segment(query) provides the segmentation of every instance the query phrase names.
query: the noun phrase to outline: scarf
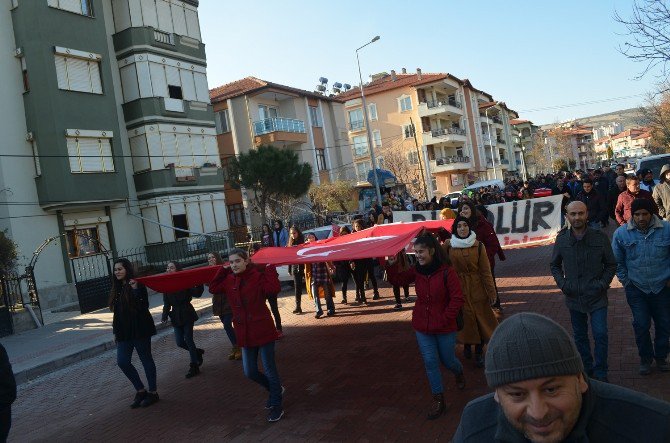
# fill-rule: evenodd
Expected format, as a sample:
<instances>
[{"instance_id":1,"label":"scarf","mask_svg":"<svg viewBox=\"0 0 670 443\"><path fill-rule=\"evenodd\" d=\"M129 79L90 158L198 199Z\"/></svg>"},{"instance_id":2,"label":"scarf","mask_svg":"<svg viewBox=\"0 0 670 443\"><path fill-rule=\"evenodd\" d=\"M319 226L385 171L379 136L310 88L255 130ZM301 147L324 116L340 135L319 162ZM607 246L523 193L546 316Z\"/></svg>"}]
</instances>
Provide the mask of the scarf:
<instances>
[{"instance_id":1,"label":"scarf","mask_svg":"<svg viewBox=\"0 0 670 443\"><path fill-rule=\"evenodd\" d=\"M461 238L456 235L453 235L450 241L451 247L456 248L462 249L469 248L473 246L476 239L476 233L471 229L470 234L467 238Z\"/></svg>"},{"instance_id":2,"label":"scarf","mask_svg":"<svg viewBox=\"0 0 670 443\"><path fill-rule=\"evenodd\" d=\"M441 265L437 260L433 259L430 264L424 265L416 264L416 270L419 274L426 275L431 275L438 270L438 269Z\"/></svg>"}]
</instances>

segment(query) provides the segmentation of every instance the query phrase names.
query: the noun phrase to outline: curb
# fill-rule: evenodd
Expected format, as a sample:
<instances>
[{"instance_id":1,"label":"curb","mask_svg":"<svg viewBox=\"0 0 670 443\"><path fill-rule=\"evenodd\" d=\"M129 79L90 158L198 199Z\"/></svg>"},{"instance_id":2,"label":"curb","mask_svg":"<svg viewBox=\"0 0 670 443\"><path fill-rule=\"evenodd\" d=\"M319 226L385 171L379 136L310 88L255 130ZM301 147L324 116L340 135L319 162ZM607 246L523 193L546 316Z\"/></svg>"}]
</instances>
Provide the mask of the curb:
<instances>
[{"instance_id":1,"label":"curb","mask_svg":"<svg viewBox=\"0 0 670 443\"><path fill-rule=\"evenodd\" d=\"M110 330L110 340L96 345L92 347L73 352L69 354L46 363L41 364L31 368L28 368L14 374L17 386L31 381L37 378L59 370L87 359L97 356L110 350L116 348L116 343ZM195 309L199 317L203 314L211 313L212 308L211 304ZM157 334L162 331L172 327L167 323L162 323L159 321L156 325Z\"/></svg>"}]
</instances>

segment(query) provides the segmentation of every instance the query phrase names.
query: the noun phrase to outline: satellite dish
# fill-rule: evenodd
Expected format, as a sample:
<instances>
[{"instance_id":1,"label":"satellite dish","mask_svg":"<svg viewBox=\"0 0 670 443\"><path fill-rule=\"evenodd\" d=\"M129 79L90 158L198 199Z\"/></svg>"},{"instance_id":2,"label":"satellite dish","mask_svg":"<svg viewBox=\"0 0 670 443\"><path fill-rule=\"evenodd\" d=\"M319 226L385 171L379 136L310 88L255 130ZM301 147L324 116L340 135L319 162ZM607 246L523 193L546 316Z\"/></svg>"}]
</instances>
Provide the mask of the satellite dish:
<instances>
[{"instance_id":1,"label":"satellite dish","mask_svg":"<svg viewBox=\"0 0 670 443\"><path fill-rule=\"evenodd\" d=\"M350 89L351 89L351 85L350 84L346 84L346 82L343 86L344 90L346 91Z\"/></svg>"},{"instance_id":2,"label":"satellite dish","mask_svg":"<svg viewBox=\"0 0 670 443\"><path fill-rule=\"evenodd\" d=\"M342 88L342 84L338 82L335 82L333 85L334 88L338 88L338 89Z\"/></svg>"},{"instance_id":3,"label":"satellite dish","mask_svg":"<svg viewBox=\"0 0 670 443\"><path fill-rule=\"evenodd\" d=\"M326 87L322 84L317 86L317 90L320 92L324 92L326 91Z\"/></svg>"},{"instance_id":4,"label":"satellite dish","mask_svg":"<svg viewBox=\"0 0 670 443\"><path fill-rule=\"evenodd\" d=\"M335 94L338 94L342 91L339 88L333 87L333 89L332 89Z\"/></svg>"},{"instance_id":5,"label":"satellite dish","mask_svg":"<svg viewBox=\"0 0 670 443\"><path fill-rule=\"evenodd\" d=\"M326 84L328 83L328 79L324 77L320 77L319 80L320 83L322 84Z\"/></svg>"}]
</instances>

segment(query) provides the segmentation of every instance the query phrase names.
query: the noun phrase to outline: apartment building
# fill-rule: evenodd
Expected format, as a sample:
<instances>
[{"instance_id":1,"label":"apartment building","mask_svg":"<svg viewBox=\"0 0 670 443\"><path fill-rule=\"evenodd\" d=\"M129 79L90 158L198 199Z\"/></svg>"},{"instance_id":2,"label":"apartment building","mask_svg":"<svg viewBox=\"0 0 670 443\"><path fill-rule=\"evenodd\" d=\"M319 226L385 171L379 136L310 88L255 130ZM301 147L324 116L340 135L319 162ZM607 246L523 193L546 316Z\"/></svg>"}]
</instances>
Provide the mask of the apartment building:
<instances>
[{"instance_id":1,"label":"apartment building","mask_svg":"<svg viewBox=\"0 0 670 443\"><path fill-rule=\"evenodd\" d=\"M247 153L261 145L271 145L296 152L301 161L311 164L313 172L313 184L343 179L352 181L353 175L351 171L352 157L348 142L341 103L334 99L320 94L251 77L247 77L210 90L210 98L215 111L218 149L224 168L234 156ZM259 226L262 220L257 211L253 211L250 196L245 189L233 189L227 181L224 190L231 227L245 228L249 225Z\"/></svg>"},{"instance_id":2,"label":"apartment building","mask_svg":"<svg viewBox=\"0 0 670 443\"><path fill-rule=\"evenodd\" d=\"M5 81L0 93L5 118L0 121L4 141L0 163L0 225L18 245L21 265L26 263L43 240L55 237L54 245L44 249L35 272L43 304L49 297L49 289L63 301L73 294L71 260L103 251L169 243L185 235L168 228L173 225L197 232L212 232L229 227L221 187L223 179L216 145L214 117L208 94L204 45L201 41L196 0L12 0L10 8L0 8L0 40L7 43L0 50L0 75Z\"/></svg>"},{"instance_id":3,"label":"apartment building","mask_svg":"<svg viewBox=\"0 0 670 443\"><path fill-rule=\"evenodd\" d=\"M650 141L651 135L647 128L634 128L623 131L611 136L602 137L595 141L594 149L598 159L603 160L608 160L608 150L614 159L637 157L642 157L651 154L647 148Z\"/></svg>"},{"instance_id":4,"label":"apartment building","mask_svg":"<svg viewBox=\"0 0 670 443\"><path fill-rule=\"evenodd\" d=\"M524 176L525 175L524 179L534 176L542 172L549 172L539 170L536 164L532 159L533 156L527 154L533 153L535 148L534 144L535 136L539 128L530 121L522 119L514 119L509 121L512 129L514 140L514 161ZM547 153L542 154L547 155Z\"/></svg>"},{"instance_id":5,"label":"apartment building","mask_svg":"<svg viewBox=\"0 0 670 443\"><path fill-rule=\"evenodd\" d=\"M372 135L372 141L379 166L394 171L396 165L384 158L399 150L412 168L410 177L398 177L400 181L420 180L422 168L428 197L440 196L461 188L474 181L501 176L508 171L516 171L516 165L506 160L512 157L513 149L509 120L519 116L500 102L494 101L492 96L473 87L468 80L462 80L448 73L422 73L421 68L410 74L403 68L401 72L382 73L374 76L364 87ZM341 93L336 98L343 103L357 180L361 186L366 184L367 176L372 166L364 119L360 88Z\"/></svg>"}]
</instances>

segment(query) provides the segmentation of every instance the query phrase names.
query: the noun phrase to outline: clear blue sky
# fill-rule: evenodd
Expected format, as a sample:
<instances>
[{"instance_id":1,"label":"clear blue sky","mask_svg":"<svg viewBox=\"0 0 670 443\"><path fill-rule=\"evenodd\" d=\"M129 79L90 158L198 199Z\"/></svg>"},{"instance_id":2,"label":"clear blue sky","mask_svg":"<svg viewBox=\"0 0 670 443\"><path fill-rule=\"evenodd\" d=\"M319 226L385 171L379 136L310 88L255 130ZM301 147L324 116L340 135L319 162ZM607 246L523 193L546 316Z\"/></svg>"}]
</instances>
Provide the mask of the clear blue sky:
<instances>
[{"instance_id":1,"label":"clear blue sky","mask_svg":"<svg viewBox=\"0 0 670 443\"><path fill-rule=\"evenodd\" d=\"M638 106L644 102L643 96L592 104L545 110L537 109L644 94L652 89L657 79L649 74L641 80L633 79L643 68L617 51L618 43L625 41L624 28L612 19L615 8L625 16L630 15L632 0L567 0L554 2L533 0L503 2L494 0L382 1L377 0L320 2L299 0L276 2L256 0L237 1L201 0L199 9L203 40L206 45L210 88L249 76L313 91L321 75L333 82L359 84L354 50L376 35L382 36L379 41L361 50L361 63L364 81L373 73L406 67L409 73L419 67L425 72L448 72L460 78L468 78L476 88L486 91L538 125Z\"/></svg>"}]
</instances>

